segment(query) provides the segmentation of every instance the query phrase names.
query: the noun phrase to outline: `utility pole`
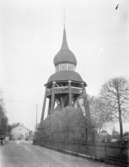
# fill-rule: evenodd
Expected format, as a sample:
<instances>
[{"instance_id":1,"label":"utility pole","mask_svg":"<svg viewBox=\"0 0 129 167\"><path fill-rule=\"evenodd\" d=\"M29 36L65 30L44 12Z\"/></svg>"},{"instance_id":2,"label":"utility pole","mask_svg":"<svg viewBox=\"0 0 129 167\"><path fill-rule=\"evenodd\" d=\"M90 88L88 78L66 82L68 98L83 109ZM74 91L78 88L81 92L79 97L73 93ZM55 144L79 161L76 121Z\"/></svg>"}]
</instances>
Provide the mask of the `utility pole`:
<instances>
[{"instance_id":1,"label":"utility pole","mask_svg":"<svg viewBox=\"0 0 129 167\"><path fill-rule=\"evenodd\" d=\"M36 118L35 129L37 129L37 123L38 111L38 104L36 104Z\"/></svg>"}]
</instances>

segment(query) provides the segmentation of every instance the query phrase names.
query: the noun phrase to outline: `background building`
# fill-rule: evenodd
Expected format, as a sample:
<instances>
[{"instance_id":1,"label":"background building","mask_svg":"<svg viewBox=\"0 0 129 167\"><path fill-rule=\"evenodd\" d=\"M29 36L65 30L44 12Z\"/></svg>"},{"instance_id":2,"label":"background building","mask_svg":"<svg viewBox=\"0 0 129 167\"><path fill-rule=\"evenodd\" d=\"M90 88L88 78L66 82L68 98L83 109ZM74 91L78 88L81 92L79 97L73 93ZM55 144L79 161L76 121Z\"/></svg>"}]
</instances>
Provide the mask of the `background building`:
<instances>
[{"instance_id":1,"label":"background building","mask_svg":"<svg viewBox=\"0 0 129 167\"><path fill-rule=\"evenodd\" d=\"M32 131L27 128L23 125L21 124L17 124L17 126L13 127L11 131L11 139L16 140L28 140L32 138Z\"/></svg>"}]
</instances>

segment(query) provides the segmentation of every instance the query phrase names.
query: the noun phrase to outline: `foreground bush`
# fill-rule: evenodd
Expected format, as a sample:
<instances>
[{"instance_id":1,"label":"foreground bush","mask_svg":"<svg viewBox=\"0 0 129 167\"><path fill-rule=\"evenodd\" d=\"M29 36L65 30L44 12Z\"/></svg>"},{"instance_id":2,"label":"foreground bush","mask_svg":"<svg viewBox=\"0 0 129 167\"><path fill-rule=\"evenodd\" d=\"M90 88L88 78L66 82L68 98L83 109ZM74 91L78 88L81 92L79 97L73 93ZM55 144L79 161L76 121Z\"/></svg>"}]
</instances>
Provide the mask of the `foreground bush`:
<instances>
[{"instance_id":1,"label":"foreground bush","mask_svg":"<svg viewBox=\"0 0 129 167\"><path fill-rule=\"evenodd\" d=\"M37 131L35 134L35 139L36 143L42 144L47 142L52 143L60 142L65 143L84 143L86 140L87 128L88 124L85 117L83 115L81 110L73 108L74 107L67 107L62 110L58 111L56 111L51 115L46 118L39 126Z\"/></svg>"}]
</instances>

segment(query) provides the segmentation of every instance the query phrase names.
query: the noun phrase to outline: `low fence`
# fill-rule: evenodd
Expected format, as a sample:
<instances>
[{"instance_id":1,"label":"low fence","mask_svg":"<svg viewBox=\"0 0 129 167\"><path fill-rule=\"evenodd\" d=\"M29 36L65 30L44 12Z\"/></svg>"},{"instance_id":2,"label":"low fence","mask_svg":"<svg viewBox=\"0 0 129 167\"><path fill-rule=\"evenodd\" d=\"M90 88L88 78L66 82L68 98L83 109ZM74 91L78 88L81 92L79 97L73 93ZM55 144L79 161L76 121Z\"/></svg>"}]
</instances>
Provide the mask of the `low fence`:
<instances>
[{"instance_id":1,"label":"low fence","mask_svg":"<svg viewBox=\"0 0 129 167\"><path fill-rule=\"evenodd\" d=\"M99 160L104 162L107 163L115 164L122 167L128 167L129 165L129 143L98 143L94 144L90 143L86 144L74 143L70 143L54 142L56 143L46 141L42 142L36 144L43 146L45 146L49 148L55 149L59 151L63 151L65 150L82 154L87 156L93 159Z\"/></svg>"}]
</instances>

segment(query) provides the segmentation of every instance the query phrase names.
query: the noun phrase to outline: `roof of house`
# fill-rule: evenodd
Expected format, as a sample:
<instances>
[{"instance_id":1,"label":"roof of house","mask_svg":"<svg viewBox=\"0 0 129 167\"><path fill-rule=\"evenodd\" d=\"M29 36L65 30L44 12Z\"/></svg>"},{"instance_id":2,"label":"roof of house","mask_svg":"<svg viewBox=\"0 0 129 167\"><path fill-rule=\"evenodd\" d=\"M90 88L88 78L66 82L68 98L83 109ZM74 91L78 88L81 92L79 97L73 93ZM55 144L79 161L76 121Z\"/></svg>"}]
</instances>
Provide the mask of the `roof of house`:
<instances>
[{"instance_id":1,"label":"roof of house","mask_svg":"<svg viewBox=\"0 0 129 167\"><path fill-rule=\"evenodd\" d=\"M17 125L12 128L12 130L17 128L20 127L27 130L27 131L31 131L31 130L27 128L23 125L19 123Z\"/></svg>"}]
</instances>

